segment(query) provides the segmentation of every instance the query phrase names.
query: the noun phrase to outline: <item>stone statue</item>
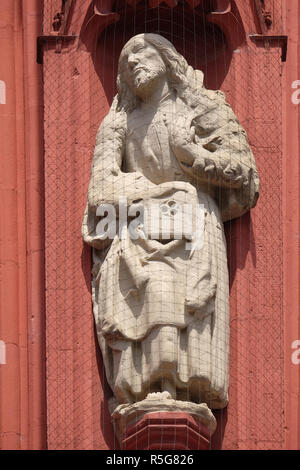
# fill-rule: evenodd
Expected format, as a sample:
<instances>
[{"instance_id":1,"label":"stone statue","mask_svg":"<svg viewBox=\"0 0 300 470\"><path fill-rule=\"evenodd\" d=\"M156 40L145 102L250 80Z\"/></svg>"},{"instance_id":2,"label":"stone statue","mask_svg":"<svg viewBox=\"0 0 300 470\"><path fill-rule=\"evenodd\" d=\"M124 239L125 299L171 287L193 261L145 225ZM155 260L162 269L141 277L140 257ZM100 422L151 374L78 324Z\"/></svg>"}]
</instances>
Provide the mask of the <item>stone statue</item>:
<instances>
[{"instance_id":1,"label":"stone statue","mask_svg":"<svg viewBox=\"0 0 300 470\"><path fill-rule=\"evenodd\" d=\"M84 240L93 247L93 307L99 342L103 355L108 383L113 391L117 405L126 406L144 401L149 393L162 392L162 396L177 402L204 403L211 409L224 408L228 402L228 363L229 341L228 273L223 222L240 216L257 203L259 182L254 160L245 132L221 92L207 90L203 85L203 73L192 68L168 40L158 34L140 34L130 39L121 52L117 79L118 93L98 131L82 231ZM98 207L113 207L119 222L121 217L120 198L130 207L158 207L159 224L154 231L147 221L139 224L140 237L131 237L126 225L112 237L105 237L97 232L97 226L107 212L99 214ZM203 207L203 230L201 246L193 244L194 234L177 237L174 227L165 238L161 226L164 215L174 219L177 210L186 205Z\"/></svg>"}]
</instances>

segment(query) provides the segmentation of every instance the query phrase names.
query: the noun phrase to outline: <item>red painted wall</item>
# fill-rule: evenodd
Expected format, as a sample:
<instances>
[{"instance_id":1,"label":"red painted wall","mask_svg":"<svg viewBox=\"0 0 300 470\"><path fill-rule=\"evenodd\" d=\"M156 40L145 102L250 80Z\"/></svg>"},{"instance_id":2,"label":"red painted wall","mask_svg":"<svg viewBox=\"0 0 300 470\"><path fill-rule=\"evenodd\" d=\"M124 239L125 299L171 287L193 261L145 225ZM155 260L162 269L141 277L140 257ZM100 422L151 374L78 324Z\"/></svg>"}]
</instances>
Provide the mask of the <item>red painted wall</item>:
<instances>
[{"instance_id":1,"label":"red painted wall","mask_svg":"<svg viewBox=\"0 0 300 470\"><path fill-rule=\"evenodd\" d=\"M0 339L1 343L0 366L0 449L15 449L42 448L46 447L45 396L45 309L44 232L43 139L42 132L43 116L42 71L36 62L36 37L40 32L42 16L41 2L37 0L27 0L22 2L15 0L1 0L0 32L0 79L2 83L0 105L1 154L0 161Z\"/></svg>"},{"instance_id":2,"label":"red painted wall","mask_svg":"<svg viewBox=\"0 0 300 470\"><path fill-rule=\"evenodd\" d=\"M129 16L104 31L97 48L87 52L78 48L78 41L64 42L61 48L57 40L45 42L43 54L43 95L40 80L41 67L35 64L35 38L40 33L41 3L37 0L18 2L6 0L2 21L7 27L0 29L5 60L0 65L0 79L7 83L7 104L0 106L1 128L5 130L0 187L1 243L0 284L0 339L6 343L7 363L0 366L1 419L0 448L41 448L47 445L51 449L104 449L116 447L107 405L110 392L106 382L100 353L94 335L90 287L90 250L82 244L80 229L96 132L100 122L108 110L113 95L118 51L123 45L127 31L143 26L141 21L133 22ZM222 89L246 130L257 162L261 181L261 196L255 210L226 226L231 287L231 349L230 404L227 412L218 413L219 427L212 447L228 449L267 449L300 448L299 417L300 366L292 362L292 343L300 337L299 306L299 215L297 207L299 199L299 105L292 102L292 82L300 80L299 61L299 6L297 0L270 0L273 22L271 35L289 34L287 62L282 63L280 42L264 47L252 41L248 34L261 32L252 2L236 0L247 42L218 58L218 68L211 61L205 70L207 87ZM44 1L43 34L50 34L54 15L60 9L61 1ZM68 33L78 34L89 3L82 0L72 13ZM177 46L202 68L202 56L193 50L193 35L183 43L180 34ZM44 146L41 140L41 101L44 100ZM44 293L46 293L46 352L44 348ZM186 21L193 25L193 13L186 11ZM43 198L45 194L45 233L43 229ZM45 422L45 391L47 395L47 426ZM43 250L45 246L45 276L43 276ZM45 388L44 379L44 359L47 363Z\"/></svg>"}]
</instances>

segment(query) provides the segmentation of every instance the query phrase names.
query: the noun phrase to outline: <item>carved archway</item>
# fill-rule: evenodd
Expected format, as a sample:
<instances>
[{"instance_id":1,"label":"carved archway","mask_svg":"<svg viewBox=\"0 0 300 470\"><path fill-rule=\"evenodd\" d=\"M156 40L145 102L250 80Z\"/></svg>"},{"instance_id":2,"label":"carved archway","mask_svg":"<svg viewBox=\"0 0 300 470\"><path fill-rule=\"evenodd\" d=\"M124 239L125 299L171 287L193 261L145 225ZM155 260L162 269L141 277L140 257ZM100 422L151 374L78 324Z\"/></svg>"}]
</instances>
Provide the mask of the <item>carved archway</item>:
<instances>
[{"instance_id":1,"label":"carved archway","mask_svg":"<svg viewBox=\"0 0 300 470\"><path fill-rule=\"evenodd\" d=\"M186 14L192 13L194 15L204 17L206 22L217 26L222 30L226 37L227 42L230 48L234 49L245 42L245 31L235 1L231 0L152 0L145 1L137 0L127 0L122 6L118 6L114 0L93 0L89 7L82 25L80 36L80 47L84 47L92 53L96 43L106 27L121 20L122 16L127 9L131 9L135 11L147 8L153 9L160 8L169 8L173 9L180 8L186 9Z\"/></svg>"},{"instance_id":2,"label":"carved archway","mask_svg":"<svg viewBox=\"0 0 300 470\"><path fill-rule=\"evenodd\" d=\"M131 36L143 32L155 32L163 35L173 43L179 52L183 54L191 65L204 71L206 87L217 89L221 87L230 65L233 51L246 44L246 34L236 4L233 0L217 0L183 1L171 0L165 1L129 0L125 2L115 2L111 0L93 0L88 9L82 25L79 37L79 48L89 52L92 56L97 73L103 83L109 102L117 90L110 85L115 82L117 59L123 45ZM103 57L101 65L96 58ZM109 86L105 87L106 82Z\"/></svg>"}]
</instances>

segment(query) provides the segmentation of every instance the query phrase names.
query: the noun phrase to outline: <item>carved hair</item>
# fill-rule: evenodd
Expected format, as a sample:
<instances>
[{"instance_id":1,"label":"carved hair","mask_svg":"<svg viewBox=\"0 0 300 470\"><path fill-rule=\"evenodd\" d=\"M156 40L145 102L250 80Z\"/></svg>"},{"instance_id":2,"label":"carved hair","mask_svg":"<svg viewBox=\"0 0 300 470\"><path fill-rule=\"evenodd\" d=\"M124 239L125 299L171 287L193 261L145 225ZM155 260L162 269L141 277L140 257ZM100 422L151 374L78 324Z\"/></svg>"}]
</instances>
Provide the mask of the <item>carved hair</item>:
<instances>
[{"instance_id":1,"label":"carved hair","mask_svg":"<svg viewBox=\"0 0 300 470\"><path fill-rule=\"evenodd\" d=\"M172 43L162 36L152 33L144 33L136 36L128 41L127 46L132 41L140 37L144 39L146 43L152 46L160 53L161 57L165 64L167 72L167 78L169 85L183 101L192 107L196 107L198 100L194 98L204 93L203 80L203 74L200 70L195 70L188 64L183 56L177 52ZM119 67L117 79L117 83L118 93L117 97L118 103L117 109L120 110L130 111L135 108L138 102L138 98L126 83L123 74L123 63L124 59L122 51L119 60Z\"/></svg>"}]
</instances>

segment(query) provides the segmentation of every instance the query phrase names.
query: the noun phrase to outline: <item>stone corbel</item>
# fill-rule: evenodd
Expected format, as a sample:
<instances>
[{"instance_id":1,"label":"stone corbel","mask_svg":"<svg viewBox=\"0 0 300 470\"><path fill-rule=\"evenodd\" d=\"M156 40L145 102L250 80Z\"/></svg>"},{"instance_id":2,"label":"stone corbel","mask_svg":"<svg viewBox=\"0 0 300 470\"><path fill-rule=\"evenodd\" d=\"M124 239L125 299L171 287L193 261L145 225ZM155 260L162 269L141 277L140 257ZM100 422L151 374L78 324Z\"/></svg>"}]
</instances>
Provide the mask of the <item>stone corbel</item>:
<instances>
[{"instance_id":1,"label":"stone corbel","mask_svg":"<svg viewBox=\"0 0 300 470\"><path fill-rule=\"evenodd\" d=\"M40 35L37 39L37 63L42 65L43 61L43 45L46 43L54 44L56 48L56 53L61 53L63 45L68 44L76 39L78 36L73 34L69 35L67 31L71 16L75 6L75 0L62 0L61 10L55 13L52 24L52 28L49 34Z\"/></svg>"},{"instance_id":2,"label":"stone corbel","mask_svg":"<svg viewBox=\"0 0 300 470\"><path fill-rule=\"evenodd\" d=\"M262 44L267 50L273 45L282 48L282 54L281 58L282 62L286 61L287 52L288 36L284 35L274 35L270 34L270 30L272 26L273 22L272 15L270 11L268 11L268 5L265 0L255 0L254 4L258 19L260 27L260 34L250 34L249 36L251 40L257 44Z\"/></svg>"},{"instance_id":3,"label":"stone corbel","mask_svg":"<svg viewBox=\"0 0 300 470\"><path fill-rule=\"evenodd\" d=\"M286 62L287 52L288 40L288 36L286 35L278 35L256 34L250 34L249 36L252 41L259 44L263 44L263 46L267 49L269 49L271 45L275 46L276 47L281 47L282 51L281 58L282 62Z\"/></svg>"},{"instance_id":4,"label":"stone corbel","mask_svg":"<svg viewBox=\"0 0 300 470\"><path fill-rule=\"evenodd\" d=\"M262 34L266 33L271 26L273 21L272 20L272 16L271 12L267 10L264 0L255 0L255 7L257 14L260 26L261 32Z\"/></svg>"},{"instance_id":5,"label":"stone corbel","mask_svg":"<svg viewBox=\"0 0 300 470\"><path fill-rule=\"evenodd\" d=\"M62 35L66 35L67 33L67 28L69 23L70 17L75 5L75 0L62 0L61 10L55 14L55 15L53 19L52 28L53 28L50 34L56 36Z\"/></svg>"}]
</instances>

